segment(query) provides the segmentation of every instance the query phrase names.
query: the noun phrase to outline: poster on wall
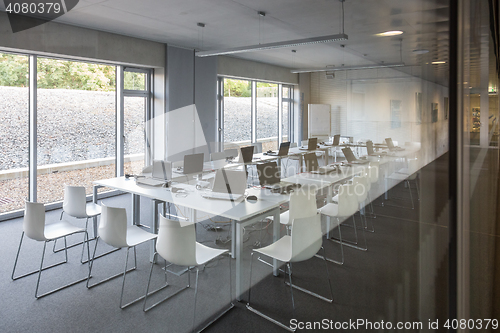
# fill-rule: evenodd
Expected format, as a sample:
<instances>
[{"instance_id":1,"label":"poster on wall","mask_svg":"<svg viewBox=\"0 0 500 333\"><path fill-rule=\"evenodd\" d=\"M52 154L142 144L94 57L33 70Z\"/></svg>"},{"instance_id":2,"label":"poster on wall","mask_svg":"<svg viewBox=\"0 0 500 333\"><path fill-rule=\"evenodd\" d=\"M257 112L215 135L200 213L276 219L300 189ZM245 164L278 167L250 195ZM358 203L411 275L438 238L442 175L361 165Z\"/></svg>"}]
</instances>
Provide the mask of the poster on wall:
<instances>
[{"instance_id":1,"label":"poster on wall","mask_svg":"<svg viewBox=\"0 0 500 333\"><path fill-rule=\"evenodd\" d=\"M400 128L401 126L401 115L402 111L401 109L402 101L400 100L392 100L390 101L391 111L391 128Z\"/></svg>"},{"instance_id":2,"label":"poster on wall","mask_svg":"<svg viewBox=\"0 0 500 333\"><path fill-rule=\"evenodd\" d=\"M431 103L431 115L432 123L434 123L438 121L438 103Z\"/></svg>"},{"instance_id":3,"label":"poster on wall","mask_svg":"<svg viewBox=\"0 0 500 333\"><path fill-rule=\"evenodd\" d=\"M445 120L448 119L449 104L449 100L448 97L444 97L444 118Z\"/></svg>"},{"instance_id":4,"label":"poster on wall","mask_svg":"<svg viewBox=\"0 0 500 333\"><path fill-rule=\"evenodd\" d=\"M422 120L422 94L419 92L417 92L415 96L416 96L415 104L416 106L416 124L419 125L421 124Z\"/></svg>"}]
</instances>

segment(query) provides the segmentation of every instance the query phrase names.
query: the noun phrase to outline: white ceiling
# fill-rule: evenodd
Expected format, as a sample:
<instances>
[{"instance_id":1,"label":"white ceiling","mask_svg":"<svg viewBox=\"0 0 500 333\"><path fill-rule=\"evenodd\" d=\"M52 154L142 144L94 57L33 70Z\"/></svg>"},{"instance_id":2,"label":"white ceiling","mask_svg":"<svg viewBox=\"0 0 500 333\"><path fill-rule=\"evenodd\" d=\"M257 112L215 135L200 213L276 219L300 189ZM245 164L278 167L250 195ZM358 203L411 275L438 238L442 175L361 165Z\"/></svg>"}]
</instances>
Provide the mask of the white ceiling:
<instances>
[{"instance_id":1,"label":"white ceiling","mask_svg":"<svg viewBox=\"0 0 500 333\"><path fill-rule=\"evenodd\" d=\"M59 18L58 22L131 36L199 50L211 50L341 33L341 2L337 0L106 0L81 0L73 10ZM400 46L402 37L402 60L408 66L422 66L435 60L448 61L448 0L346 0L344 4L345 32L349 37L348 41L294 47L298 52L292 53L290 48L250 52L237 55L238 57L291 68L322 68L326 66L359 65L383 62L392 63L401 61ZM446 65L432 65L431 70L422 70L430 80L446 84L448 72ZM375 37L375 33L388 30L402 30L405 34L395 37ZM421 48L430 49L429 54L417 55L411 51ZM264 11L267 15L260 19L257 11ZM206 23L206 28L197 27L197 22Z\"/></svg>"}]
</instances>

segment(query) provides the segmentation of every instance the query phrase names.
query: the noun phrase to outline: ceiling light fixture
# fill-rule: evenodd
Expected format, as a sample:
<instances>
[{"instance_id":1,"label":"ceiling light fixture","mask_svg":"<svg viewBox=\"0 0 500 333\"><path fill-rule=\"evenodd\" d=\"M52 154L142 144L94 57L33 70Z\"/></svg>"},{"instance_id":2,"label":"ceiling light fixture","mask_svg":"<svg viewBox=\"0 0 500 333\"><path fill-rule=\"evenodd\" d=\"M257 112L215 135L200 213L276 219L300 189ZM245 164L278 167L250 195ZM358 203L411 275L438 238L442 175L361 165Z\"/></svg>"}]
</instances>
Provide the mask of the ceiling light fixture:
<instances>
[{"instance_id":1,"label":"ceiling light fixture","mask_svg":"<svg viewBox=\"0 0 500 333\"><path fill-rule=\"evenodd\" d=\"M381 37L394 36L403 34L403 31L388 31L384 32L376 34L374 35Z\"/></svg>"},{"instance_id":2,"label":"ceiling light fixture","mask_svg":"<svg viewBox=\"0 0 500 333\"><path fill-rule=\"evenodd\" d=\"M447 62L445 61L434 61L430 64L444 64Z\"/></svg>"},{"instance_id":3,"label":"ceiling light fixture","mask_svg":"<svg viewBox=\"0 0 500 333\"><path fill-rule=\"evenodd\" d=\"M338 41L343 41L348 39L348 35L344 33L344 8L343 4L345 0L339 0L342 4L342 30L339 34L323 36L277 42L262 44L238 47L209 51L199 51L195 53L197 57L204 57L220 55L224 55L258 51L290 47L323 43ZM258 12L260 18L265 16L265 12Z\"/></svg>"},{"instance_id":4,"label":"ceiling light fixture","mask_svg":"<svg viewBox=\"0 0 500 333\"><path fill-rule=\"evenodd\" d=\"M344 70L351 70L368 69L381 68L402 67L406 65L402 63L395 63L364 65L344 66L338 67L314 68L295 69L290 71L292 73L300 73L321 72L330 72Z\"/></svg>"},{"instance_id":5,"label":"ceiling light fixture","mask_svg":"<svg viewBox=\"0 0 500 333\"><path fill-rule=\"evenodd\" d=\"M418 49L411 51L416 54L424 54L429 52L429 50L425 49Z\"/></svg>"}]
</instances>

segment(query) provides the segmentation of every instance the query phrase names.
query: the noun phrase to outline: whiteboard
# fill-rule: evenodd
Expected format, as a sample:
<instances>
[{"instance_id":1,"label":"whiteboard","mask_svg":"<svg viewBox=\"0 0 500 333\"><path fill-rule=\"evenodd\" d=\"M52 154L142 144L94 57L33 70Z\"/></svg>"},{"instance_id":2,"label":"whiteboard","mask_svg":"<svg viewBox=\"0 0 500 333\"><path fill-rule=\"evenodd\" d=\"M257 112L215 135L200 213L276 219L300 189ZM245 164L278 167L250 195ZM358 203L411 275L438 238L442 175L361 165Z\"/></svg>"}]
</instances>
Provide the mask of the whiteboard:
<instances>
[{"instance_id":1,"label":"whiteboard","mask_svg":"<svg viewBox=\"0 0 500 333\"><path fill-rule=\"evenodd\" d=\"M331 106L328 104L308 104L308 136L312 137L331 136Z\"/></svg>"}]
</instances>

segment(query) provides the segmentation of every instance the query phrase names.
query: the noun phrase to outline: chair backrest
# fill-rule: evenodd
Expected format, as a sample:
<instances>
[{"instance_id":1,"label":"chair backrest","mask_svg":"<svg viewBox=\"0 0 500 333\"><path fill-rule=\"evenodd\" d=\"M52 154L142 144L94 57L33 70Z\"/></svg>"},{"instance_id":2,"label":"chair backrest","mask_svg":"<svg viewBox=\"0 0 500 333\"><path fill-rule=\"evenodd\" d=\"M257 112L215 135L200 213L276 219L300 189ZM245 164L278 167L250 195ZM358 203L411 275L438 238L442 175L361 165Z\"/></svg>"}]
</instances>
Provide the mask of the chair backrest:
<instances>
[{"instance_id":1,"label":"chair backrest","mask_svg":"<svg viewBox=\"0 0 500 333\"><path fill-rule=\"evenodd\" d=\"M27 201L25 204L25 208L23 224L23 230L27 237L39 241L45 241L46 239L44 235L45 223L45 208L44 204L40 203L30 202Z\"/></svg>"},{"instance_id":2,"label":"chair backrest","mask_svg":"<svg viewBox=\"0 0 500 333\"><path fill-rule=\"evenodd\" d=\"M361 175L363 176L355 176L353 179L354 192L357 197L359 203L361 203L365 201L367 197L368 185L368 181L366 175Z\"/></svg>"},{"instance_id":3,"label":"chair backrest","mask_svg":"<svg viewBox=\"0 0 500 333\"><path fill-rule=\"evenodd\" d=\"M338 204L338 217L348 217L352 215L357 212L358 206L358 200L354 192L354 185L352 184L339 185Z\"/></svg>"},{"instance_id":4,"label":"chair backrest","mask_svg":"<svg viewBox=\"0 0 500 333\"><path fill-rule=\"evenodd\" d=\"M374 161L370 162L368 170L368 176L369 180L371 183L375 183L378 181L379 175L379 169L380 163L377 161Z\"/></svg>"},{"instance_id":5,"label":"chair backrest","mask_svg":"<svg viewBox=\"0 0 500 333\"><path fill-rule=\"evenodd\" d=\"M214 152L210 154L210 157L211 161L222 160L222 159L226 159L226 152L224 151L220 152Z\"/></svg>"},{"instance_id":6,"label":"chair backrest","mask_svg":"<svg viewBox=\"0 0 500 333\"><path fill-rule=\"evenodd\" d=\"M86 207L86 194L85 187L81 186L75 186L65 185L64 191L63 210L66 213L71 216L79 218L87 218Z\"/></svg>"},{"instance_id":7,"label":"chair backrest","mask_svg":"<svg viewBox=\"0 0 500 333\"><path fill-rule=\"evenodd\" d=\"M306 171L309 172L317 170L319 166L316 154L313 152L311 153L304 154L304 162L306 167Z\"/></svg>"},{"instance_id":8,"label":"chair backrest","mask_svg":"<svg viewBox=\"0 0 500 333\"><path fill-rule=\"evenodd\" d=\"M198 264L196 260L196 237L194 224L182 224L178 221L170 220L160 215L160 224L156 246L156 250L161 257L173 264L183 266L194 266Z\"/></svg>"},{"instance_id":9,"label":"chair backrest","mask_svg":"<svg viewBox=\"0 0 500 333\"><path fill-rule=\"evenodd\" d=\"M314 215L293 219L292 223L291 244L291 262L303 261L311 258L318 252L322 245L321 215L315 213Z\"/></svg>"},{"instance_id":10,"label":"chair backrest","mask_svg":"<svg viewBox=\"0 0 500 333\"><path fill-rule=\"evenodd\" d=\"M295 191L290 193L289 208L289 222L296 218L301 218L314 215L317 211L316 196L316 192L314 189L304 186Z\"/></svg>"},{"instance_id":11,"label":"chair backrest","mask_svg":"<svg viewBox=\"0 0 500 333\"><path fill-rule=\"evenodd\" d=\"M128 247L126 236L127 234L127 217L125 208L110 207L101 205L101 217L98 230L98 234L101 239L107 244L117 248Z\"/></svg>"}]
</instances>

